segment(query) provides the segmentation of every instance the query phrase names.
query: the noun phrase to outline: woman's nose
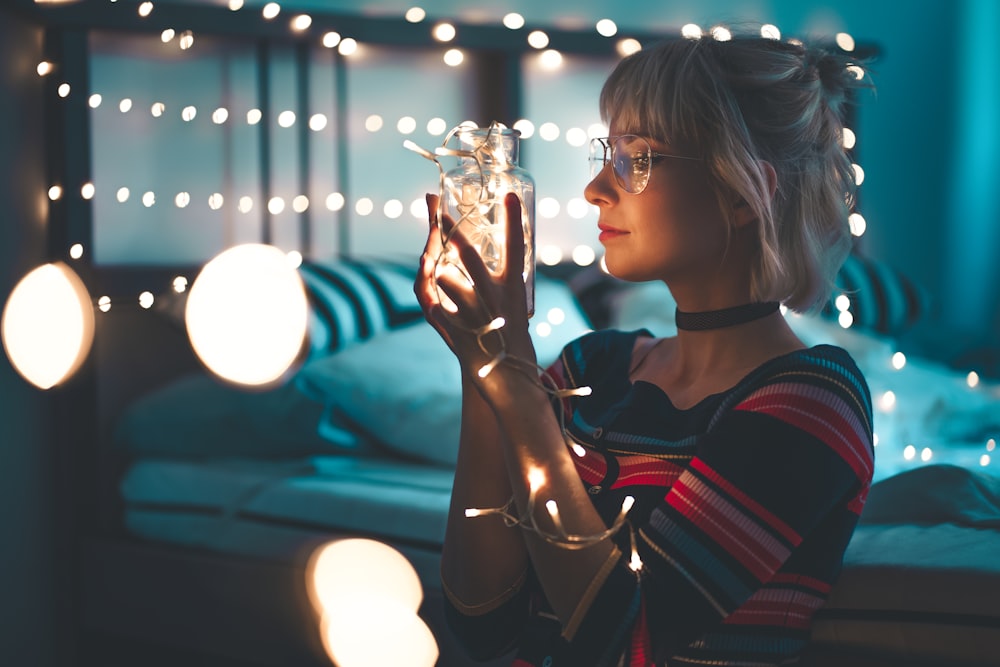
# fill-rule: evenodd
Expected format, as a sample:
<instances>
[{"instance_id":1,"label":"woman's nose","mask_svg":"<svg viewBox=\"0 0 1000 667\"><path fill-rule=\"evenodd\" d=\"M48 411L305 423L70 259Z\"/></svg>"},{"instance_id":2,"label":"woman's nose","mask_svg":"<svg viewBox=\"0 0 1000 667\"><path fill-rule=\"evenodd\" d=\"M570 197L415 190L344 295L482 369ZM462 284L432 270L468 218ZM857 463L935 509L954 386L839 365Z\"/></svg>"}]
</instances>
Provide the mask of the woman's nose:
<instances>
[{"instance_id":1,"label":"woman's nose","mask_svg":"<svg viewBox=\"0 0 1000 667\"><path fill-rule=\"evenodd\" d=\"M605 164L596 174L590 182L585 186L584 193L586 200L590 203L597 206L608 205L614 202L617 198L617 193L615 189L612 175L608 164Z\"/></svg>"}]
</instances>

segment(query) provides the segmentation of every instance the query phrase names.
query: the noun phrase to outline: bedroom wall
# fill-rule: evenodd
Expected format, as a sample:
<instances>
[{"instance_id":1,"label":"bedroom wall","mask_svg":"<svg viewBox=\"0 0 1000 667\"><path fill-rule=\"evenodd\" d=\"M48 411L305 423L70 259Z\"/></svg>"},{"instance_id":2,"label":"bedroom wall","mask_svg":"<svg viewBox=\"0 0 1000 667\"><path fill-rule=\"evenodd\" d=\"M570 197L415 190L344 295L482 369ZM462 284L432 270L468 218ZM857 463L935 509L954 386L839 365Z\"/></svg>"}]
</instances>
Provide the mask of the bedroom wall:
<instances>
[{"instance_id":1,"label":"bedroom wall","mask_svg":"<svg viewBox=\"0 0 1000 667\"><path fill-rule=\"evenodd\" d=\"M11 367L5 355L0 355L0 423L4 424L0 444L0 570L0 655L4 664L47 667L58 663L54 638L56 602L53 575L55 571L52 466L48 422L47 396L29 386ZM45 191L44 182L41 84L34 72L41 55L41 29L25 22L0 5L0 200L4 203L0 219L0 292L5 298L21 276L43 260L45 253L45 201L38 196Z\"/></svg>"}]
</instances>

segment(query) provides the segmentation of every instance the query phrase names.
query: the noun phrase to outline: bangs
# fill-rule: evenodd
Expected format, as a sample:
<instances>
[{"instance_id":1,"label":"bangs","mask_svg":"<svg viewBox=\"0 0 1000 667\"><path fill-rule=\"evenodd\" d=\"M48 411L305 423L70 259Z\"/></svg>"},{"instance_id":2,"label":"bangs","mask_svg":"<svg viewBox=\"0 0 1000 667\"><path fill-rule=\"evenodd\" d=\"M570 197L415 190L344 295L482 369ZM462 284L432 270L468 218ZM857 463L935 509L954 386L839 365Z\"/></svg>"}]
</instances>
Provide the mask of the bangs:
<instances>
[{"instance_id":1,"label":"bangs","mask_svg":"<svg viewBox=\"0 0 1000 667\"><path fill-rule=\"evenodd\" d=\"M694 155L703 156L706 148L700 128L705 122L704 117L699 122L692 110L705 108L706 82L711 80L703 63L695 63L698 41L685 39L663 43L640 51L622 60L606 81L602 89L599 102L602 120L609 126L614 123L617 134L635 134L657 140Z\"/></svg>"}]
</instances>

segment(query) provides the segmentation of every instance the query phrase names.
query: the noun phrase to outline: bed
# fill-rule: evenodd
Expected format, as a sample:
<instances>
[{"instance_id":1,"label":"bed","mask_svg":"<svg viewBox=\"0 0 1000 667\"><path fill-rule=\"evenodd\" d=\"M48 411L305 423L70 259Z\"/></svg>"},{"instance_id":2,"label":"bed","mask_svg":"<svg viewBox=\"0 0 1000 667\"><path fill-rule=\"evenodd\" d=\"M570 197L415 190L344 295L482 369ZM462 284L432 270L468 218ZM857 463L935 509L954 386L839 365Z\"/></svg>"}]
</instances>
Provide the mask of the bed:
<instances>
[{"instance_id":1,"label":"bed","mask_svg":"<svg viewBox=\"0 0 1000 667\"><path fill-rule=\"evenodd\" d=\"M423 616L439 641L442 665L468 664L449 641L441 616L437 570L458 435L459 377L449 353L431 328L417 318L405 266L396 260L374 259L307 264L301 269L314 305L310 356L289 383L265 392L250 392L224 384L203 371L185 372L127 404L115 421L112 440L119 475L115 480L116 529L89 546L87 613L89 627L105 654L125 636L167 655L177 651L188 660L228 659L235 664L327 664L307 600L304 575L311 552L324 543L341 536L362 536L392 545L413 564L425 588ZM986 665L1000 656L1000 561L1000 478L995 476L990 435L1000 432L1000 387L985 381L971 388L966 375L917 358L896 369L890 339L862 329L844 329L830 317L785 315L805 343L833 342L850 350L868 377L876 407L876 480L862 522L848 550L843 574L827 606L818 615L807 664ZM598 324L670 333L673 311L669 294L661 285L625 285L592 270L557 267L540 275L534 335L541 362L553 359L566 341ZM371 306L359 320L358 302Z\"/></svg>"}]
</instances>

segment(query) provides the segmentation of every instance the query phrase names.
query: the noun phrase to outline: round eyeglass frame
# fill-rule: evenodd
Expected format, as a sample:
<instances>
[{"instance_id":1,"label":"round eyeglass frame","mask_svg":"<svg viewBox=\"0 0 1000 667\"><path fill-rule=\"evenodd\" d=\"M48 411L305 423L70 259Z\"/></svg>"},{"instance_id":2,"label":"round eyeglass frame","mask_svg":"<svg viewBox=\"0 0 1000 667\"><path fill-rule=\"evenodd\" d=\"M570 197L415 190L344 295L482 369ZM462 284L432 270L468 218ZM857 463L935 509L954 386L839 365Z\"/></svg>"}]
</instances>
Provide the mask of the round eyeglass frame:
<instances>
[{"instance_id":1,"label":"round eyeglass frame","mask_svg":"<svg viewBox=\"0 0 1000 667\"><path fill-rule=\"evenodd\" d=\"M642 193L648 184L653 162L658 158L670 158L695 161L700 161L700 158L655 152L651 147L647 139L639 135L628 134L622 135L592 138L589 145L590 153L591 179L595 178L600 171L611 161L614 180L625 192L637 195ZM634 150L638 145L639 151ZM627 151L633 152L630 156ZM627 154L622 154L623 149Z\"/></svg>"}]
</instances>

